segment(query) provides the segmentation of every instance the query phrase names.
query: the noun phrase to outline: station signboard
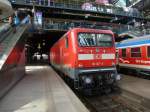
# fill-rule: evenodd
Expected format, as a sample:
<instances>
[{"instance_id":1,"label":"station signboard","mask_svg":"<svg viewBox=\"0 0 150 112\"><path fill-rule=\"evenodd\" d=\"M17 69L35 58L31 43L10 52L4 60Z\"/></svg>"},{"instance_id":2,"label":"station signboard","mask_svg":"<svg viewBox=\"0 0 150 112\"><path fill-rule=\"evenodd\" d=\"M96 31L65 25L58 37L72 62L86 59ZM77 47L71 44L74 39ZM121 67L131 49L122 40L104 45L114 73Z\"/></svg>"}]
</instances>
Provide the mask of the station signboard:
<instances>
[{"instance_id":1,"label":"station signboard","mask_svg":"<svg viewBox=\"0 0 150 112\"><path fill-rule=\"evenodd\" d=\"M43 21L42 12L35 12L34 17L34 25L38 28L42 28Z\"/></svg>"}]
</instances>

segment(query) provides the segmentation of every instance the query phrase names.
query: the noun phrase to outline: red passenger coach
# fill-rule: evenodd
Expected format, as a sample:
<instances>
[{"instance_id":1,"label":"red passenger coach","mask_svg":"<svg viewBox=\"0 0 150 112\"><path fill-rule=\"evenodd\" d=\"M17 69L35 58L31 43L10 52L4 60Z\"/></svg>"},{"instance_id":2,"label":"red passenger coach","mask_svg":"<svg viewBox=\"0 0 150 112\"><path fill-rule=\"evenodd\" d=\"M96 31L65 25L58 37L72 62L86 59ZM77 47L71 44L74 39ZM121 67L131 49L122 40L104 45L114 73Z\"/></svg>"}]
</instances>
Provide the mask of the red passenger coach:
<instances>
[{"instance_id":1,"label":"red passenger coach","mask_svg":"<svg viewBox=\"0 0 150 112\"><path fill-rule=\"evenodd\" d=\"M60 71L66 76L68 77L74 81L74 87L77 89L94 89L99 90L106 87L108 88L112 88L115 84L116 80L119 78L116 69L115 47L114 40L114 36L111 30L98 30L92 29L78 28L74 28L66 33L63 37L58 40L51 49L50 54L50 61L52 65L53 66Z\"/></svg>"},{"instance_id":2,"label":"red passenger coach","mask_svg":"<svg viewBox=\"0 0 150 112\"><path fill-rule=\"evenodd\" d=\"M144 36L138 37L131 39L122 41L116 45L118 50L119 58L118 56L119 68L127 69L125 70L127 71L133 72L131 71L133 71L141 75L146 75L150 76L150 36L148 35L149 36Z\"/></svg>"}]
</instances>

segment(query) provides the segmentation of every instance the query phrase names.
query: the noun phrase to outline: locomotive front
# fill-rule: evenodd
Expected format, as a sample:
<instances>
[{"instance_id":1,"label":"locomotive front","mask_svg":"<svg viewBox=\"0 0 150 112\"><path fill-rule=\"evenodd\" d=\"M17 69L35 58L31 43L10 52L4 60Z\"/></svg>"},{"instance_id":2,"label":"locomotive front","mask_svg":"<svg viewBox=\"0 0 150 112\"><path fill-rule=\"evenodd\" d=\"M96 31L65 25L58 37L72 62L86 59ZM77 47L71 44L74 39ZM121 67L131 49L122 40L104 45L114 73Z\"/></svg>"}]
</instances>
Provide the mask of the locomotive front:
<instances>
[{"instance_id":1,"label":"locomotive front","mask_svg":"<svg viewBox=\"0 0 150 112\"><path fill-rule=\"evenodd\" d=\"M84 90L88 90L90 89L95 90L108 89L112 89L116 83L116 81L120 79L120 77L117 73L116 66L115 46L114 37L112 32L108 30L89 30L85 31L79 31L77 34L76 45L77 43L77 56L76 67L75 78L76 76L75 87L77 88L81 88Z\"/></svg>"}]
</instances>

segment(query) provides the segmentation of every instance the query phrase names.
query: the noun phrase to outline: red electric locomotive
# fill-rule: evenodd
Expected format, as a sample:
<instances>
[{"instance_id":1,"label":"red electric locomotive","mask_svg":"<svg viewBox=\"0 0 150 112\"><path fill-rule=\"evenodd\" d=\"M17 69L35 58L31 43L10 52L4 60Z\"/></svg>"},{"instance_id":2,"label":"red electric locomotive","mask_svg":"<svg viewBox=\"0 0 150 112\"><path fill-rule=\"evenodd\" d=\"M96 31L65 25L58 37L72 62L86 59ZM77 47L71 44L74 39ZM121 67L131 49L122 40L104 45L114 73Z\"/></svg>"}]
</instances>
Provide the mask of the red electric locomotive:
<instances>
[{"instance_id":1,"label":"red electric locomotive","mask_svg":"<svg viewBox=\"0 0 150 112\"><path fill-rule=\"evenodd\" d=\"M92 90L96 90L112 88L116 83L120 76L117 73L116 68L116 64L114 34L109 30L98 30L92 29L78 28L74 28L69 31L57 41L51 49L50 52L50 61L52 65L53 66L60 71L66 76L73 80L75 89L82 89L87 90L85 89Z\"/></svg>"}]
</instances>

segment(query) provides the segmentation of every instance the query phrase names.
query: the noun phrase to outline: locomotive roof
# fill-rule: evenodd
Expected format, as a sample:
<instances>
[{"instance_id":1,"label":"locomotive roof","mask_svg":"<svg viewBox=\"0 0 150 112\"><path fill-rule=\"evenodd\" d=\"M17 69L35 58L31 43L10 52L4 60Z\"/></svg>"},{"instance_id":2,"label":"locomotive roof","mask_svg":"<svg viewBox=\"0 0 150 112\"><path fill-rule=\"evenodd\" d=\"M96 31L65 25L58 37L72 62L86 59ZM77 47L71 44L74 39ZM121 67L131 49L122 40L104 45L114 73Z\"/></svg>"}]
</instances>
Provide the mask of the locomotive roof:
<instances>
[{"instance_id":1,"label":"locomotive roof","mask_svg":"<svg viewBox=\"0 0 150 112\"><path fill-rule=\"evenodd\" d=\"M117 48L122 48L130 47L134 47L138 46L136 47L143 45L150 45L150 35L145 35L147 36L133 38L131 39L125 40L118 43L116 45Z\"/></svg>"},{"instance_id":2,"label":"locomotive roof","mask_svg":"<svg viewBox=\"0 0 150 112\"><path fill-rule=\"evenodd\" d=\"M85 28L84 28L74 28L70 30L72 31L76 30L76 31L80 30L83 31L83 30L96 32L100 31L109 33L113 34L114 33L110 30L95 29Z\"/></svg>"}]
</instances>

